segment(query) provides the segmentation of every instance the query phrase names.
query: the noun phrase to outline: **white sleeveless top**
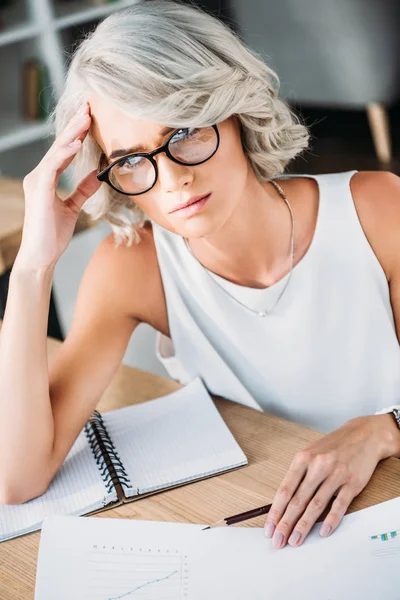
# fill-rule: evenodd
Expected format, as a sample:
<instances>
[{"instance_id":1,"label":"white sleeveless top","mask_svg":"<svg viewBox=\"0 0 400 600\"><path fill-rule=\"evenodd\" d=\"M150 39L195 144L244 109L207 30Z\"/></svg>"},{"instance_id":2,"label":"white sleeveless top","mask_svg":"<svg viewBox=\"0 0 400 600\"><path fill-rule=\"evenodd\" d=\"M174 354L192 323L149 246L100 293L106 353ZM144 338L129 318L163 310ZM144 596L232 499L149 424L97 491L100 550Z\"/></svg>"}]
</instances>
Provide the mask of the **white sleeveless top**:
<instances>
[{"instance_id":1,"label":"white sleeveless top","mask_svg":"<svg viewBox=\"0 0 400 600\"><path fill-rule=\"evenodd\" d=\"M350 189L350 180L355 171L342 173L313 176L319 187L319 206L315 233L307 253L294 268L287 288L273 311L263 318L241 306L221 289L214 278L239 300L254 309L263 310L273 306L289 275L266 289L248 288L228 281L204 269L187 248L183 238L153 223L154 238L165 292L170 330L172 341L164 336L158 337L158 356L172 377L186 383L199 375L210 392L238 402L326 432L332 431L353 417L372 414L386 406L398 403L400 395L400 350L395 328L386 276L364 234L355 209Z\"/></svg>"}]
</instances>

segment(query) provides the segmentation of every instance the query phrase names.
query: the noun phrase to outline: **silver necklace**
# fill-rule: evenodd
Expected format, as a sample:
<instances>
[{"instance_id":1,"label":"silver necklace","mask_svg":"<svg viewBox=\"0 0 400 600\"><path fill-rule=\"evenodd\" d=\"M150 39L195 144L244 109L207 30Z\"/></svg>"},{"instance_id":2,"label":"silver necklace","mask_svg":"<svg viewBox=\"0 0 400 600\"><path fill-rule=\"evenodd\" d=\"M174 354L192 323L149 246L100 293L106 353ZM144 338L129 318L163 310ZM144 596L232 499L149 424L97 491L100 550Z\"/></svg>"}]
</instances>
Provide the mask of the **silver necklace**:
<instances>
[{"instance_id":1,"label":"silver necklace","mask_svg":"<svg viewBox=\"0 0 400 600\"><path fill-rule=\"evenodd\" d=\"M183 238L186 246L191 254L214 283L228 295L234 301L249 311L261 317L265 317L274 310L287 288L292 275L294 260L295 223L292 208L282 188L277 182L270 180L270 182L276 189L288 207L291 219L291 233L290 256L290 270L285 284L272 307L268 310L261 311L255 310L243 303L225 289L210 273L201 263L194 254L191 249L186 238Z\"/></svg>"}]
</instances>

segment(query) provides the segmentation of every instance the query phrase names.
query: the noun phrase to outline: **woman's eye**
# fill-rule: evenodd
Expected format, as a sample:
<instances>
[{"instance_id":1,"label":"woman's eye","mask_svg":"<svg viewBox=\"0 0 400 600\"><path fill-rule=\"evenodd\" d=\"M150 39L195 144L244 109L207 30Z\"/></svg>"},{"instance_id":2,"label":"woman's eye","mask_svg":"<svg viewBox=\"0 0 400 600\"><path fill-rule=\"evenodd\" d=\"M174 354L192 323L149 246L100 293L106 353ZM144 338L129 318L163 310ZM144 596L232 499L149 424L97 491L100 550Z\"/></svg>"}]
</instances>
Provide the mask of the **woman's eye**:
<instances>
[{"instance_id":1,"label":"woman's eye","mask_svg":"<svg viewBox=\"0 0 400 600\"><path fill-rule=\"evenodd\" d=\"M118 163L117 167L119 171L123 170L127 170L137 168L143 163L145 159L142 157L131 157L129 158L123 159Z\"/></svg>"},{"instance_id":2,"label":"woman's eye","mask_svg":"<svg viewBox=\"0 0 400 600\"><path fill-rule=\"evenodd\" d=\"M178 142L184 139L190 138L195 136L199 130L197 129L199 128L183 128L185 129L180 129L173 137L171 141L174 143L174 142Z\"/></svg>"}]
</instances>

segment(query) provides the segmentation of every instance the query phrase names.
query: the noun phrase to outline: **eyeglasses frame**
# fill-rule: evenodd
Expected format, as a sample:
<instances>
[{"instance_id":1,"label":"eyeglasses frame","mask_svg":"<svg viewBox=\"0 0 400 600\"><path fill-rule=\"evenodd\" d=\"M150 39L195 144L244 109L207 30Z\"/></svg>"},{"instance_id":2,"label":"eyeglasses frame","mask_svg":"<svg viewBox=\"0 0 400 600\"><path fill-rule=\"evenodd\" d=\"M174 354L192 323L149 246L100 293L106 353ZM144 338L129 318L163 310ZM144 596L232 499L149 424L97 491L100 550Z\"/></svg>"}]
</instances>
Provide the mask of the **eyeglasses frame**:
<instances>
[{"instance_id":1,"label":"eyeglasses frame","mask_svg":"<svg viewBox=\"0 0 400 600\"><path fill-rule=\"evenodd\" d=\"M96 178L100 181L106 183L116 191L124 195L133 196L141 195L151 190L157 182L158 176L158 170L157 163L154 159L154 156L163 152L175 163L190 166L196 166L204 163L214 156L218 149L220 142L220 136L216 123L211 126L215 131L217 139L216 147L212 154L204 160L196 163L190 163L181 161L174 157L169 150L169 144L173 137L181 130L186 128L180 128L173 131L164 144L151 152L147 153L142 152L138 153L132 153L117 159L98 173ZM155 172L155 177L153 185L142 192L132 193L125 192L114 186L110 180L109 175L110 170L120 161L136 156L148 158L153 165ZM100 158L99 163L99 168L100 166L102 158L106 156L103 153Z\"/></svg>"}]
</instances>

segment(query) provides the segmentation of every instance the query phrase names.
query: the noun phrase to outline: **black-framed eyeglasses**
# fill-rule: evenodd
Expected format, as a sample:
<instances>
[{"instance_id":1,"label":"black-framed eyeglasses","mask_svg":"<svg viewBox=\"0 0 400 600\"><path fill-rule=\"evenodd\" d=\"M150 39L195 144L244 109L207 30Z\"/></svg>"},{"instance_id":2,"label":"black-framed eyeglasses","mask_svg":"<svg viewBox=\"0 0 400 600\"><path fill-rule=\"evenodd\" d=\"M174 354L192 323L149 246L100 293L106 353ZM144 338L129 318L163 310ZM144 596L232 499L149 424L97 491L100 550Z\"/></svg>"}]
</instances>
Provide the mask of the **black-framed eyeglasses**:
<instances>
[{"instance_id":1,"label":"black-framed eyeglasses","mask_svg":"<svg viewBox=\"0 0 400 600\"><path fill-rule=\"evenodd\" d=\"M107 184L120 193L131 196L143 194L150 190L156 183L158 176L158 170L157 163L154 158L158 154L164 152L173 161L179 164L195 166L208 161L216 152L219 146L220 138L216 124L210 126L195 128L182 128L173 132L162 146L149 153L132 153L116 160L109 165L103 168L105 157L103 153L100 159L97 179Z\"/></svg>"}]
</instances>

